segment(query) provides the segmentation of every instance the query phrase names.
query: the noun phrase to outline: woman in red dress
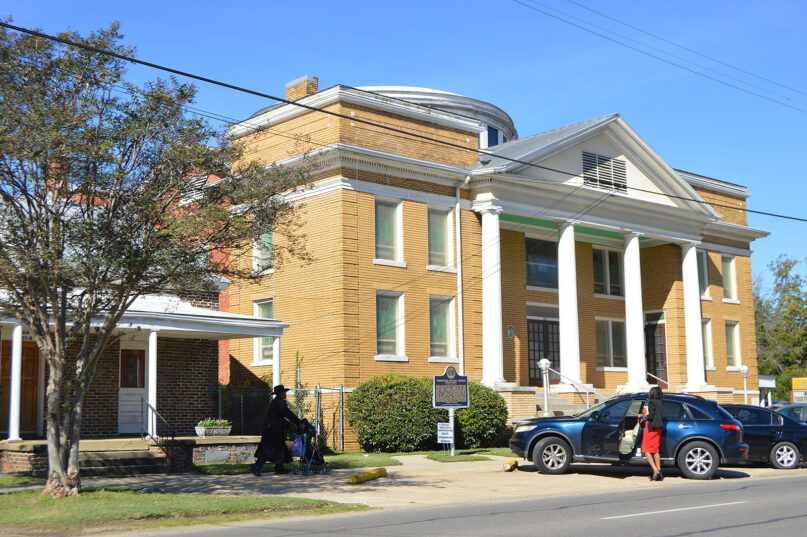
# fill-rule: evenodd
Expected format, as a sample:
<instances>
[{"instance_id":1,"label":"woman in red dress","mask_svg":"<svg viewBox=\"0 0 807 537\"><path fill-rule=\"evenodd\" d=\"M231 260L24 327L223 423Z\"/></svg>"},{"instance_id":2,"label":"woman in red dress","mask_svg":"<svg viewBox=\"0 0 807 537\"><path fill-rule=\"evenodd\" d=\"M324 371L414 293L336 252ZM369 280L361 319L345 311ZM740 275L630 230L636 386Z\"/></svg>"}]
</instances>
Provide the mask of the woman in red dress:
<instances>
[{"instance_id":1,"label":"woman in red dress","mask_svg":"<svg viewBox=\"0 0 807 537\"><path fill-rule=\"evenodd\" d=\"M663 393L661 389L657 386L650 389L648 396L648 404L643 408L641 416L645 418L645 424L641 449L652 469L651 481L662 481L663 477L661 469L659 450L661 435L663 430L662 411Z\"/></svg>"}]
</instances>

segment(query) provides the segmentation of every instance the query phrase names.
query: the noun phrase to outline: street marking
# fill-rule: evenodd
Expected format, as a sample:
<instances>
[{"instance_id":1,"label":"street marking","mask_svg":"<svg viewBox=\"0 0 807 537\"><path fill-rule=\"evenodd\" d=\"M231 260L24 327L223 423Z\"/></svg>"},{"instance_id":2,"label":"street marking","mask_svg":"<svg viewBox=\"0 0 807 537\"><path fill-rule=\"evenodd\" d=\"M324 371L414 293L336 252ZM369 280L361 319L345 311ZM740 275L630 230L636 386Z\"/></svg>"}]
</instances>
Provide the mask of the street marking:
<instances>
[{"instance_id":1,"label":"street marking","mask_svg":"<svg viewBox=\"0 0 807 537\"><path fill-rule=\"evenodd\" d=\"M691 507L671 509L665 510L641 513L615 516L611 517L600 518L600 520L608 520L651 515L674 512L719 507L748 503L745 501L737 501L739 502L734 502Z\"/></svg>"}]
</instances>

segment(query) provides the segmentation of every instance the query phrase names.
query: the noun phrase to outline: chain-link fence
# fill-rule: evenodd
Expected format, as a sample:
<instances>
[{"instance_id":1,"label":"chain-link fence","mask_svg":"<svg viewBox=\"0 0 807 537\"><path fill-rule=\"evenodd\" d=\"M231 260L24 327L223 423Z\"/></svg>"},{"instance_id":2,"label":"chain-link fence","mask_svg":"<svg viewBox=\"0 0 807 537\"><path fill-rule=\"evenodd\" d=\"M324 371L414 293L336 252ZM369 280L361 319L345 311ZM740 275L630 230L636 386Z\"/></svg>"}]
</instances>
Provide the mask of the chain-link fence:
<instances>
[{"instance_id":1,"label":"chain-link fence","mask_svg":"<svg viewBox=\"0 0 807 537\"><path fill-rule=\"evenodd\" d=\"M290 407L300 418L305 418L315 425L321 447L327 446L335 450L344 451L345 425L344 400L347 393L351 392L353 388L325 388L318 386L312 389L290 388L287 396ZM272 395L271 388L241 390L227 393L222 392L221 417L232 421L232 434L243 435L260 435Z\"/></svg>"}]
</instances>

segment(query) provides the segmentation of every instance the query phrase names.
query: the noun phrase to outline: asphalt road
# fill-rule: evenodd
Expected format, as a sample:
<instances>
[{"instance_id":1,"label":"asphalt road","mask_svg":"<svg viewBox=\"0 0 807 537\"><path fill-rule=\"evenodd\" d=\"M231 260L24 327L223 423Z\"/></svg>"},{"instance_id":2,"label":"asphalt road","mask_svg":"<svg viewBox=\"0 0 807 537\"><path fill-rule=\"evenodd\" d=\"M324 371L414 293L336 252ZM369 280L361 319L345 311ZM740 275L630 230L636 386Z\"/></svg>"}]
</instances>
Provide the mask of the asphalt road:
<instances>
[{"instance_id":1,"label":"asphalt road","mask_svg":"<svg viewBox=\"0 0 807 537\"><path fill-rule=\"evenodd\" d=\"M670 480L637 490L623 490L617 492L492 503L379 511L303 519L224 524L201 527L173 528L139 535L176 535L205 537L224 536L228 537L257 536L265 537L338 535L347 537L358 536L422 537L433 536L513 536L680 537L699 535L743 537L776 536L796 537L807 534L807 476L798 471L797 475L747 479L725 479L696 483L676 484Z\"/></svg>"}]
</instances>

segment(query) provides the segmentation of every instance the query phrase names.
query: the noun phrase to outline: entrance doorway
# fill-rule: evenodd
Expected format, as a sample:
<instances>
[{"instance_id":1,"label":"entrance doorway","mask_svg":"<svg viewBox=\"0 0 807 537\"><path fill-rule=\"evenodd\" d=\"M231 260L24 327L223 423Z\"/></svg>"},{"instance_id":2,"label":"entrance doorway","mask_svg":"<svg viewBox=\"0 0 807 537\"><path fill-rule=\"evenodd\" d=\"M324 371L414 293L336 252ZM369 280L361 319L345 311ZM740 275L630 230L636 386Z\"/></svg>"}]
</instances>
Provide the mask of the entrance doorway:
<instances>
[{"instance_id":1,"label":"entrance doorway","mask_svg":"<svg viewBox=\"0 0 807 537\"><path fill-rule=\"evenodd\" d=\"M558 371L560 367L559 322L550 320L538 320L528 319L529 366L529 385L534 386L543 386L543 380L539 364L540 359L547 358L550 362L550 368ZM549 372L549 384L557 384L561 381L557 374Z\"/></svg>"},{"instance_id":2,"label":"entrance doorway","mask_svg":"<svg viewBox=\"0 0 807 537\"><path fill-rule=\"evenodd\" d=\"M37 434L39 362L39 350L34 342L22 342L21 383L20 418L20 433ZM11 341L3 341L1 358L2 364L0 368L0 429L7 432L9 428L9 421L11 354Z\"/></svg>"},{"instance_id":3,"label":"entrance doorway","mask_svg":"<svg viewBox=\"0 0 807 537\"><path fill-rule=\"evenodd\" d=\"M645 325L645 337L646 365L648 374L647 381L650 384L664 384L665 388L667 384L666 348L665 323L651 323ZM651 374L659 378L650 377Z\"/></svg>"},{"instance_id":4,"label":"entrance doorway","mask_svg":"<svg viewBox=\"0 0 807 537\"><path fill-rule=\"evenodd\" d=\"M118 434L126 434L141 433L143 426L143 405L142 401L146 396L146 349L133 349L121 349L119 362L120 368L120 380L118 410Z\"/></svg>"}]
</instances>

